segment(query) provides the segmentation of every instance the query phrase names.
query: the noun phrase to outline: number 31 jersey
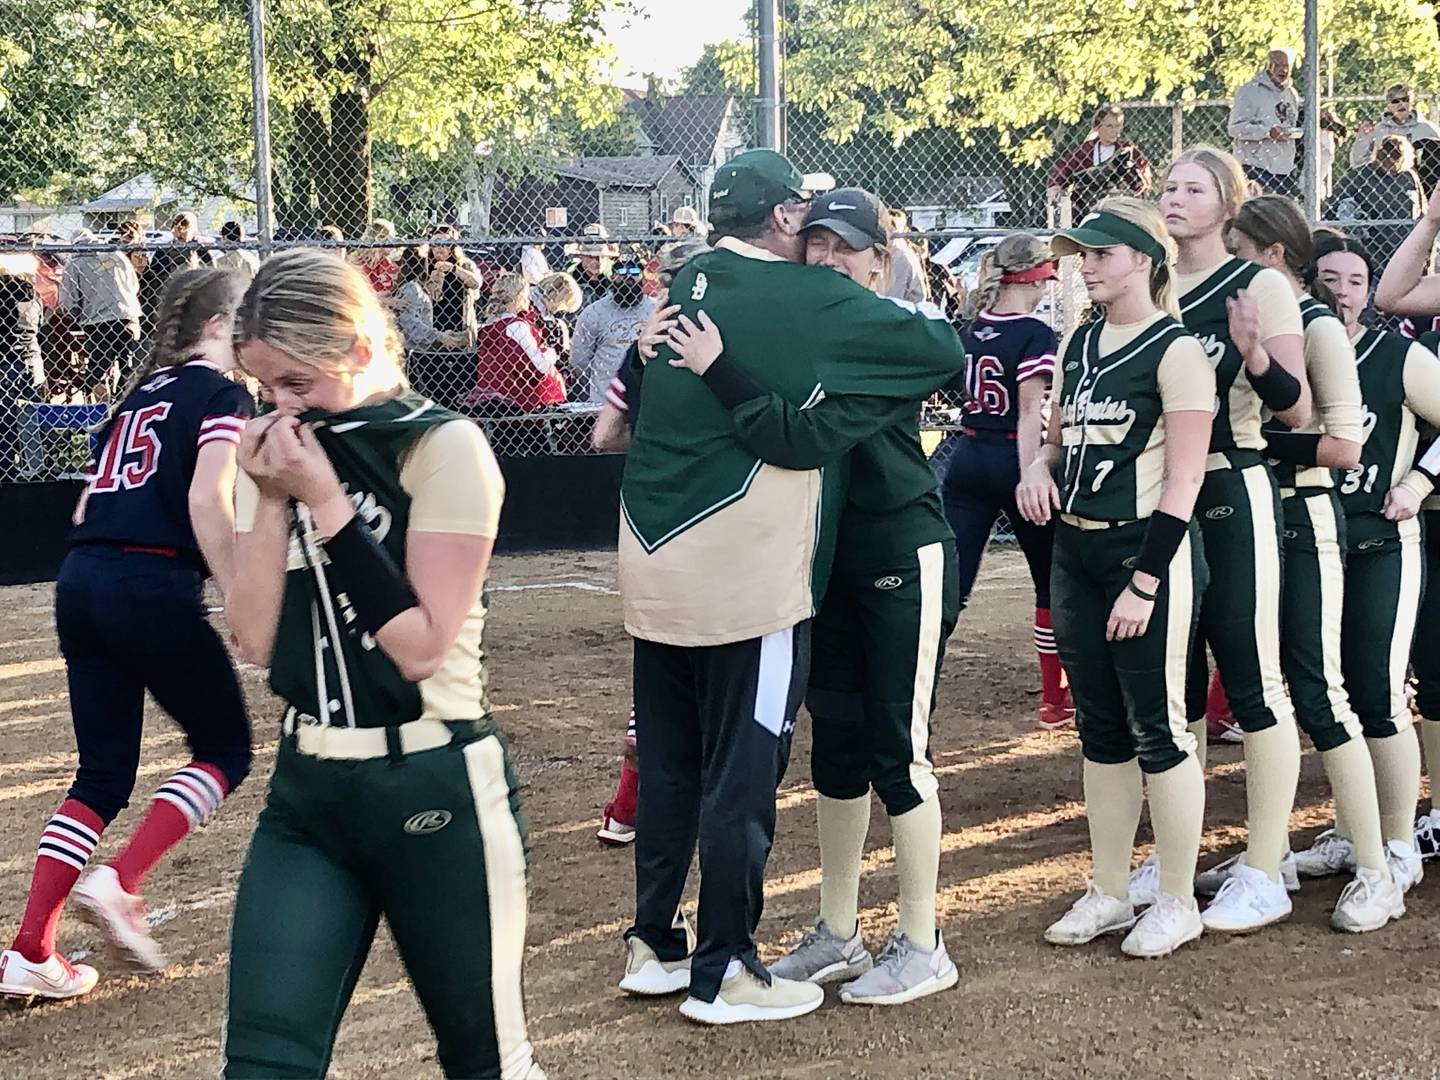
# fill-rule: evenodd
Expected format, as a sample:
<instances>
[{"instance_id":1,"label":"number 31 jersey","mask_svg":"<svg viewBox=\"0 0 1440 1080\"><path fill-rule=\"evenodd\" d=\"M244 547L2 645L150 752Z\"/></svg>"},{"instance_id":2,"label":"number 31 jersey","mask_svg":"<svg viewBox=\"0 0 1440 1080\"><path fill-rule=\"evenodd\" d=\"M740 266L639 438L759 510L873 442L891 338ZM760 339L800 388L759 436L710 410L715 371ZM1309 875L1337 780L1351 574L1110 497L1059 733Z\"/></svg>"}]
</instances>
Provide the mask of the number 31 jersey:
<instances>
[{"instance_id":1,"label":"number 31 jersey","mask_svg":"<svg viewBox=\"0 0 1440 1080\"><path fill-rule=\"evenodd\" d=\"M72 531L71 543L111 543L171 549L201 558L189 516L188 496L200 448L218 442L238 444L246 420L255 414L254 402L248 391L205 361L195 360L183 365L157 369L123 401L110 422L98 434L83 522Z\"/></svg>"},{"instance_id":2,"label":"number 31 jersey","mask_svg":"<svg viewBox=\"0 0 1440 1080\"><path fill-rule=\"evenodd\" d=\"M1015 432L1019 416L1019 383L1033 377L1044 377L1048 383L1053 375L1057 341L1053 330L1040 319L1020 314L996 314L985 310L960 333L967 355L963 387L953 384L947 388L952 394L964 390L965 427L986 431Z\"/></svg>"}]
</instances>

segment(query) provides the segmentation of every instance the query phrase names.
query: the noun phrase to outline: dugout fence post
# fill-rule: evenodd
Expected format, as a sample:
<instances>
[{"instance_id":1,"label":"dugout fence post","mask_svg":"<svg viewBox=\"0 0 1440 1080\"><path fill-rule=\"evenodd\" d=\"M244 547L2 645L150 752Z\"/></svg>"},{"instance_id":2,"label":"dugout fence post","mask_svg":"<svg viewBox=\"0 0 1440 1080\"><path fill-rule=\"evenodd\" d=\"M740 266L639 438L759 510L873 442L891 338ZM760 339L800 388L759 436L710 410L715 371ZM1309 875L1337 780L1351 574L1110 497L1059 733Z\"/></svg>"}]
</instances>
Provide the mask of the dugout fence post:
<instances>
[{"instance_id":1,"label":"dugout fence post","mask_svg":"<svg viewBox=\"0 0 1440 1080\"><path fill-rule=\"evenodd\" d=\"M261 257L267 257L272 251L274 232L271 189L272 163L270 142L268 80L265 51L265 15L264 0L249 0L249 21L251 64L254 183L256 203L257 238Z\"/></svg>"},{"instance_id":2,"label":"dugout fence post","mask_svg":"<svg viewBox=\"0 0 1440 1080\"><path fill-rule=\"evenodd\" d=\"M762 147L782 151L782 103L780 93L780 42L778 30L779 19L778 0L756 0L756 16L758 51L758 116L759 142Z\"/></svg>"},{"instance_id":3,"label":"dugout fence post","mask_svg":"<svg viewBox=\"0 0 1440 1080\"><path fill-rule=\"evenodd\" d=\"M1320 220L1319 144L1320 80L1320 55L1318 13L1318 0L1305 0L1304 15L1304 63L1303 138L1302 193L1304 213L1311 222Z\"/></svg>"}]
</instances>

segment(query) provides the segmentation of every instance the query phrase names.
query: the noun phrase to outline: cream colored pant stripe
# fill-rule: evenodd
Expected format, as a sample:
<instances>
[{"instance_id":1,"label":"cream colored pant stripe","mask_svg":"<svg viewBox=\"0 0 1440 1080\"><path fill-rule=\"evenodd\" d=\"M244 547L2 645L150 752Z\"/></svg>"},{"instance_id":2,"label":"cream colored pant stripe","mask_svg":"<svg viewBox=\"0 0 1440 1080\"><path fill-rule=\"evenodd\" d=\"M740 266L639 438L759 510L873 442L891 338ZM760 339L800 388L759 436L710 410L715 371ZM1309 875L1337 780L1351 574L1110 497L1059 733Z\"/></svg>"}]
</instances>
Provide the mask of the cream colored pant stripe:
<instances>
[{"instance_id":1,"label":"cream colored pant stripe","mask_svg":"<svg viewBox=\"0 0 1440 1080\"><path fill-rule=\"evenodd\" d=\"M1191 538L1187 535L1182 541L1169 567L1167 582L1169 592L1165 631L1166 637L1165 676L1168 722L1174 746L1182 753L1192 753L1196 747L1196 739L1187 726L1186 687L1191 625L1195 601Z\"/></svg>"},{"instance_id":2,"label":"cream colored pant stripe","mask_svg":"<svg viewBox=\"0 0 1440 1080\"><path fill-rule=\"evenodd\" d=\"M1280 603L1283 580L1278 528L1274 510L1274 500L1267 469L1262 466L1242 470L1252 525L1252 555L1254 563L1255 609L1253 624L1263 702L1280 723L1294 723L1293 707L1286 691L1279 653L1280 619Z\"/></svg>"},{"instance_id":3,"label":"cream colored pant stripe","mask_svg":"<svg viewBox=\"0 0 1440 1080\"><path fill-rule=\"evenodd\" d=\"M943 608L945 550L943 544L935 543L919 548L916 552L920 571L920 613L911 718L912 761L909 770L911 783L923 802L938 793L938 784L927 756L931 708L933 699L939 654Z\"/></svg>"},{"instance_id":4,"label":"cream colored pant stripe","mask_svg":"<svg viewBox=\"0 0 1440 1080\"><path fill-rule=\"evenodd\" d=\"M1388 668L1389 709L1392 722L1399 731L1413 724L1405 692L1411 647L1418 617L1422 584L1422 549L1419 517L1398 523L1401 542L1400 573L1395 623L1391 640Z\"/></svg>"}]
</instances>

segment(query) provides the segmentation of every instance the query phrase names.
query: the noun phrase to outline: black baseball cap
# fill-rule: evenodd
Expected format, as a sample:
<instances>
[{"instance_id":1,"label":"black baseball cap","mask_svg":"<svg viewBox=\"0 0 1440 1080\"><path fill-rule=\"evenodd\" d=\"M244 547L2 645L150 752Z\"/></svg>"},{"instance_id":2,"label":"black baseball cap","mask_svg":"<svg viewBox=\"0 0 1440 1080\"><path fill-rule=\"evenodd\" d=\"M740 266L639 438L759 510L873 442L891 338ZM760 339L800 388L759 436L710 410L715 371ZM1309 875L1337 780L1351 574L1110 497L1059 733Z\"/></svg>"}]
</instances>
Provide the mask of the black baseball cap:
<instances>
[{"instance_id":1,"label":"black baseball cap","mask_svg":"<svg viewBox=\"0 0 1440 1080\"><path fill-rule=\"evenodd\" d=\"M825 228L839 236L850 247L858 251L878 244L883 246L890 241L884 206L876 196L860 188L841 188L830 192L813 203L801 228L802 233L817 228Z\"/></svg>"},{"instance_id":2,"label":"black baseball cap","mask_svg":"<svg viewBox=\"0 0 1440 1080\"><path fill-rule=\"evenodd\" d=\"M747 225L762 222L774 207L791 199L808 199L804 175L784 156L773 150L760 149L747 151L736 156L718 170L710 190L710 219L716 226Z\"/></svg>"}]
</instances>

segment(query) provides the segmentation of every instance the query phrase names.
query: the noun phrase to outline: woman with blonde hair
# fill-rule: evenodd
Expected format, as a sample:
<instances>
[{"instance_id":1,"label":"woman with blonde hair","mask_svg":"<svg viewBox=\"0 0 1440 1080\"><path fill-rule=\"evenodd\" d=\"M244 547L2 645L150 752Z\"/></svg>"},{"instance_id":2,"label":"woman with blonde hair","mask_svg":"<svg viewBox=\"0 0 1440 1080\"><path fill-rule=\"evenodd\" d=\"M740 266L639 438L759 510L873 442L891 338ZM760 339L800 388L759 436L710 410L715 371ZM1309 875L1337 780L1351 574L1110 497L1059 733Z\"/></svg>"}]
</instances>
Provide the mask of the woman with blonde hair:
<instances>
[{"instance_id":1,"label":"woman with blonde hair","mask_svg":"<svg viewBox=\"0 0 1440 1080\"><path fill-rule=\"evenodd\" d=\"M245 474L237 493L236 582L229 617L243 656L270 669L270 686L286 705L274 774L238 887L232 931L223 1076L325 1076L335 1035L383 915L437 1039L439 1065L447 1077L543 1077L526 1034L521 983L526 914L524 839L513 772L486 695L484 582L503 500L503 479L477 425L405 389L397 334L361 272L323 252L295 249L264 263L240 306L235 337L241 364L264 385L275 411L247 428L239 456Z\"/></svg>"},{"instance_id":2,"label":"woman with blonde hair","mask_svg":"<svg viewBox=\"0 0 1440 1080\"><path fill-rule=\"evenodd\" d=\"M1159 206L1178 251L1174 276L1184 327L1200 339L1216 371L1217 394L1204 482L1195 510L1210 566L1210 584L1200 604L1200 633L1192 658L1187 696L1192 732L1204 752L1207 670L1204 647L1208 643L1227 690L1233 715L1244 734L1249 835L1245 856L1234 862L1204 916L1207 929L1244 933L1288 917L1292 905L1281 876L1298 779L1300 750L1294 710L1285 684L1280 656L1282 514L1277 481L1266 463L1262 418L1267 410L1287 426L1300 427L1310 418L1311 403L1303 349L1303 325L1297 296L1283 273L1232 256L1225 244L1245 196L1246 179L1238 161L1227 152L1203 144L1186 151L1167 170ZM1143 903L1154 892L1154 864L1137 871L1134 898Z\"/></svg>"},{"instance_id":3,"label":"woman with blonde hair","mask_svg":"<svg viewBox=\"0 0 1440 1080\"><path fill-rule=\"evenodd\" d=\"M462 406L472 410L493 409L497 402L504 411L535 412L566 401L565 382L559 371L556 350L544 343L541 333L527 316L531 310L530 288L523 275L507 272L496 279L486 305L477 348L477 373L475 386L462 400Z\"/></svg>"},{"instance_id":4,"label":"woman with blonde hair","mask_svg":"<svg viewBox=\"0 0 1440 1080\"><path fill-rule=\"evenodd\" d=\"M1071 682L1083 755L1083 779L1094 866L1085 894L1044 935L1054 945L1081 945L1107 933L1130 930L1120 947L1127 955L1159 958L1200 936L1204 927L1192 891L1203 822L1204 777L1183 708L1187 660L1207 571L1198 529L1190 520L1203 478L1216 382L1204 350L1176 318L1170 240L1154 206L1125 196L1103 201L1079 228L1062 232L1051 244L1057 255L1081 255L1081 273L1091 300L1104 308L1105 318L1069 332L1059 349L1048 435L1016 491L1020 513L1035 526L1047 525L1058 512L1051 586L1056 642ZM1130 860L1147 787L1160 877L1153 901L1139 921L1129 891Z\"/></svg>"},{"instance_id":5,"label":"woman with blonde hair","mask_svg":"<svg viewBox=\"0 0 1440 1080\"><path fill-rule=\"evenodd\" d=\"M350 257L351 261L363 271L377 295L386 296L396 287L400 268L399 256L394 248L382 246L364 246L355 250ZM368 225L363 234L363 239L370 242L392 240L397 237L397 229L393 222L382 218L376 218Z\"/></svg>"},{"instance_id":6,"label":"woman with blonde hair","mask_svg":"<svg viewBox=\"0 0 1440 1080\"><path fill-rule=\"evenodd\" d=\"M1008 236L982 257L979 280L968 305L969 321L960 331L968 359L963 384L946 388L964 396L961 434L955 436L942 488L946 517L956 537L961 611L966 606L997 516L1003 512L1013 527L1029 568L1035 592L1034 639L1041 673L1042 693L1038 711L1039 725L1050 730L1072 722L1074 713L1055 646L1050 607L1050 571L1054 525L1035 526L1019 515L1014 495L1021 476L1035 457L1044 438L1043 412L1052 382L1057 341L1053 329L1034 314L1056 278L1056 259L1048 243L1024 233Z\"/></svg>"}]
</instances>

